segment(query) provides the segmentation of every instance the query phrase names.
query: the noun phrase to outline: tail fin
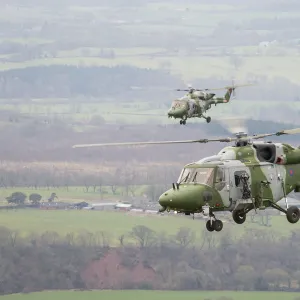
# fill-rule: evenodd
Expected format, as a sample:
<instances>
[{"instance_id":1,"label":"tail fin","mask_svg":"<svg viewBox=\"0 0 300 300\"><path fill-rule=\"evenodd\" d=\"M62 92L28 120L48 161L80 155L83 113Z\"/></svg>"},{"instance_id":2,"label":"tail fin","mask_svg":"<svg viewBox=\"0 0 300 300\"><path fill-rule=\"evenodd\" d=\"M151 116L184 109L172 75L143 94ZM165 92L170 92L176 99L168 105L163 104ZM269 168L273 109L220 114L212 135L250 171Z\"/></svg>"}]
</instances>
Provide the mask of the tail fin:
<instances>
[{"instance_id":1,"label":"tail fin","mask_svg":"<svg viewBox=\"0 0 300 300\"><path fill-rule=\"evenodd\" d=\"M234 93L235 87L227 87L227 91L224 97L221 97L213 99L207 101L208 104L214 104L216 105L220 103L228 103L230 101L233 91Z\"/></svg>"},{"instance_id":2,"label":"tail fin","mask_svg":"<svg viewBox=\"0 0 300 300\"><path fill-rule=\"evenodd\" d=\"M229 102L231 98L233 92L235 88L233 87L229 87L227 90L226 95L225 93L224 99L225 101L223 102Z\"/></svg>"}]
</instances>

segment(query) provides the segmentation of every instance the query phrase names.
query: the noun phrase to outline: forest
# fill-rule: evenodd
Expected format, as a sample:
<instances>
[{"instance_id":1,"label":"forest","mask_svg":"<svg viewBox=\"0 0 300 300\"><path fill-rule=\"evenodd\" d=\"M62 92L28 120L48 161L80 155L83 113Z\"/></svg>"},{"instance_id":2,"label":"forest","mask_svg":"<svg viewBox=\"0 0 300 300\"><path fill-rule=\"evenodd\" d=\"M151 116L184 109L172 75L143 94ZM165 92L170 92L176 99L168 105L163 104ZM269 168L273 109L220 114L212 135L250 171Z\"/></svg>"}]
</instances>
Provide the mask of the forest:
<instances>
[{"instance_id":1,"label":"forest","mask_svg":"<svg viewBox=\"0 0 300 300\"><path fill-rule=\"evenodd\" d=\"M161 87L168 88L181 85L180 80L172 77L162 70L151 70L143 69L127 66L105 67L83 67L79 68L75 66L60 66L58 65L49 67L43 66L11 70L0 73L0 98L7 98L67 98L76 96L103 97L114 96L130 90L133 86L141 86L144 88L157 88Z\"/></svg>"},{"instance_id":2,"label":"forest","mask_svg":"<svg viewBox=\"0 0 300 300\"><path fill-rule=\"evenodd\" d=\"M128 234L119 236L119 247L111 247L109 235L102 231L95 233L85 232L75 235L71 232L62 237L58 233L49 231L39 235L33 234L26 237L19 236L18 232L4 227L0 227L0 246L1 263L0 268L1 276L0 291L2 295L12 293L44 290L79 289L155 289L178 290L217 290L300 291L300 260L298 254L300 250L300 234L293 230L288 236L279 238L270 231L250 229L239 239L234 239L229 231L217 243L214 237L205 231L201 245L194 243L195 233L188 228L180 228L174 236L167 236L162 232L156 232L145 226L135 226ZM135 246L127 243L128 236L135 242Z\"/></svg>"}]
</instances>

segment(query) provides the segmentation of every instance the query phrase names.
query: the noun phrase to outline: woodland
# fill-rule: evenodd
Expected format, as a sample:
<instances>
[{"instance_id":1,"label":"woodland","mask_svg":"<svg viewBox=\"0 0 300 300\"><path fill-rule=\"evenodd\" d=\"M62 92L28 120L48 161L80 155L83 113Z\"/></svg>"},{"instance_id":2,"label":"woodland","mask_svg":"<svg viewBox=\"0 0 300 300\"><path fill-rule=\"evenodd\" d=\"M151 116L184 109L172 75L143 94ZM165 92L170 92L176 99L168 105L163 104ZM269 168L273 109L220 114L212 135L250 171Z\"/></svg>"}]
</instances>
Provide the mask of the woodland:
<instances>
[{"instance_id":1,"label":"woodland","mask_svg":"<svg viewBox=\"0 0 300 300\"><path fill-rule=\"evenodd\" d=\"M287 236L279 238L270 231L260 230L248 230L240 239L235 240L230 232L223 236L217 244L213 235L204 231L202 244L195 246L194 239L195 233L188 228L180 228L174 236L167 236L160 232L156 232L144 226L135 226L128 234L119 236L119 247L111 247L109 235L102 231L95 233L86 232L76 235L70 233L63 237L55 232L48 231L40 235L33 234L25 238L18 235L18 232L4 227L0 227L0 246L1 261L0 270L1 274L0 293L5 294L46 290L81 289L141 289L188 290L224 290L271 291L300 291L300 262L298 254L300 250L300 237L298 231L293 231ZM130 237L137 242L135 247L127 245L127 237Z\"/></svg>"}]
</instances>

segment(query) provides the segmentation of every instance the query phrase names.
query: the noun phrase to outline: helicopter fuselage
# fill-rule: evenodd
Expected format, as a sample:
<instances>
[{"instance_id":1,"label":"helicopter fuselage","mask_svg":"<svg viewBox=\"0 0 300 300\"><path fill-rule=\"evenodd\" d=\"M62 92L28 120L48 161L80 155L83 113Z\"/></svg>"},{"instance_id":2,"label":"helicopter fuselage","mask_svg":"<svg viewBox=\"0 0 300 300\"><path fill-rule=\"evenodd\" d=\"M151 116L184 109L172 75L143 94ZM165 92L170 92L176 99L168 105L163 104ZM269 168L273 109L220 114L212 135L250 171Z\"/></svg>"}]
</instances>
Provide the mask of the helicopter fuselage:
<instances>
[{"instance_id":1,"label":"helicopter fuselage","mask_svg":"<svg viewBox=\"0 0 300 300\"><path fill-rule=\"evenodd\" d=\"M215 94L211 93L195 92L186 94L186 95L173 101L172 105L168 112L168 118L180 119L180 123L185 125L187 118L205 118L208 124L211 120L211 118L204 115L211 107L212 104L227 103L229 102L231 96L232 90L230 87L223 98L215 98Z\"/></svg>"},{"instance_id":2,"label":"helicopter fuselage","mask_svg":"<svg viewBox=\"0 0 300 300\"><path fill-rule=\"evenodd\" d=\"M300 191L300 149L296 149L286 144L276 143L255 142L255 143L239 147L233 146L222 149L217 155L205 158L197 162L189 164L184 167L176 184L170 189L161 195L159 202L163 209L168 211L172 210L177 212L186 214L203 213L208 209L211 214L216 211L238 211L246 213L252 209L263 209L271 206L280 210L276 203L293 191Z\"/></svg>"}]
</instances>

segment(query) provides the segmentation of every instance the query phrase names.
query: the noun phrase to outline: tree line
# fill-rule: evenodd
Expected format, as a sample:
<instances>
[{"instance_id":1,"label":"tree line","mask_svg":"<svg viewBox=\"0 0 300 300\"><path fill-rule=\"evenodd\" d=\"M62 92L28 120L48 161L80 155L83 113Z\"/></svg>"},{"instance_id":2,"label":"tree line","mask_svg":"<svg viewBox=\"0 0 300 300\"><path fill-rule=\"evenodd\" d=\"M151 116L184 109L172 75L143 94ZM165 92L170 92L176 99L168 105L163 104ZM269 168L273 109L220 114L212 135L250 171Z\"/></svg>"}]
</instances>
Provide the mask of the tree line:
<instances>
[{"instance_id":1,"label":"tree line","mask_svg":"<svg viewBox=\"0 0 300 300\"><path fill-rule=\"evenodd\" d=\"M147 124L130 125L116 124L101 124L83 127L84 132L78 132L69 121L60 120L44 123L34 118L6 126L1 132L0 139L1 144L0 155L2 161L29 161L57 162L61 161L72 162L77 165L83 163L91 163L95 165L123 163L134 159L136 163L150 164L154 161L164 164L176 163L182 165L220 151L227 144L208 143L202 146L198 144L182 145L158 145L142 147L84 148L72 149L73 145L78 144L141 141L193 139L231 136L234 134L227 131L215 121L208 127L206 123L190 124L183 128L180 124L169 125ZM279 130L294 128L296 125L254 120L248 123L248 134L254 134L270 132L275 132ZM298 135L290 136L272 137L273 141L293 143L297 141Z\"/></svg>"},{"instance_id":2,"label":"tree line","mask_svg":"<svg viewBox=\"0 0 300 300\"><path fill-rule=\"evenodd\" d=\"M167 235L162 232L156 232L147 227L140 225L133 227L131 231L118 237L118 245L112 243L111 237L108 233L101 231L94 233L86 231L62 235L57 232L48 231L41 234L33 233L25 236L16 231L4 227L0 227L0 250L1 260L0 269L1 273L0 294L59 289L91 289L95 288L128 289L202 290L215 290L300 291L300 261L299 257L300 245L300 234L293 231L290 235L280 238L270 230L246 230L241 238L236 239L230 231L223 232L219 237L204 230L200 241L196 239L196 234L188 228L181 228L173 235ZM111 275L115 283L111 283ZM140 279L136 279L137 274Z\"/></svg>"},{"instance_id":3,"label":"tree line","mask_svg":"<svg viewBox=\"0 0 300 300\"><path fill-rule=\"evenodd\" d=\"M30 67L19 69L12 69L0 72L0 98L22 98L26 97L39 98L47 98L60 97L65 98L85 95L83 96L104 97L113 96L132 89L130 88L136 86L151 88L149 87L172 87L181 85L181 81L177 78L161 70L143 69L130 66L118 66L114 67L94 66L89 67L85 66L80 67L64 65L54 65L50 66L44 66Z\"/></svg>"},{"instance_id":4,"label":"tree line","mask_svg":"<svg viewBox=\"0 0 300 300\"><path fill-rule=\"evenodd\" d=\"M139 101L150 101L156 103L165 103L169 106L173 98L181 95L171 91L177 88L184 88L185 84L179 77L172 75L162 67L158 70L152 69L139 68L131 66L121 65L113 67L97 66L90 66L50 65L52 66L40 66L6 70L0 72L0 98L20 98L27 102L32 98L71 98L69 103L101 102L110 101L127 102L133 99L139 99ZM300 86L283 77L278 76L271 79L262 75L258 75L248 74L248 81L256 85L249 88L242 88L238 90L239 101L245 101L265 99L270 100L282 101L282 99L288 99L292 101L299 100ZM223 87L233 84L225 78L206 77L204 76L195 79L193 84L195 88L202 88ZM242 56L233 56L229 56L230 62L238 68L243 64L244 60ZM2 48L0 43L0 51L7 51L6 47ZM141 90L134 90L135 86L141 88ZM220 91L220 96L223 96Z\"/></svg>"}]
</instances>

